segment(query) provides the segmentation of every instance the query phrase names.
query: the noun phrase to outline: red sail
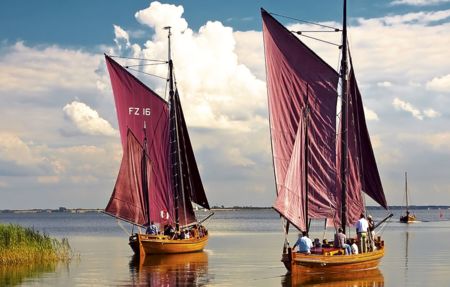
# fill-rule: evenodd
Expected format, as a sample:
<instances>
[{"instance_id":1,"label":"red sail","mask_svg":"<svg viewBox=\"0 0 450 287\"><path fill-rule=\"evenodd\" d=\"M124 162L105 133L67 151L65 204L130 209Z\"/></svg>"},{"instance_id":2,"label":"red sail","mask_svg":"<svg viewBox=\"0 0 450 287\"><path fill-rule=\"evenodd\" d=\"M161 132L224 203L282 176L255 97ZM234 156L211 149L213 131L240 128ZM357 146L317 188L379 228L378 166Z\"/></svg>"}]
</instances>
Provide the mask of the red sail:
<instances>
[{"instance_id":1,"label":"red sail","mask_svg":"<svg viewBox=\"0 0 450 287\"><path fill-rule=\"evenodd\" d=\"M151 166L148 157L143 157L144 150L136 138L129 130L118 176L116 182L113 193L105 210L109 214L127 221L141 225L147 225L148 221L147 204L146 195L143 190L146 190L145 181L150 182ZM143 173L144 169L148 172ZM143 178L144 175L148 178Z\"/></svg>"},{"instance_id":2,"label":"red sail","mask_svg":"<svg viewBox=\"0 0 450 287\"><path fill-rule=\"evenodd\" d=\"M148 188L151 195L149 199L149 206L151 214L151 219L157 222L164 221L168 216L171 223L174 219L173 196L170 168L169 153L169 108L168 103L161 98L111 58L105 55L107 65L110 76L115 102L120 132L124 154L127 147L127 130L130 129L136 137L141 146L144 138L144 122L146 127L147 143L147 152L152 166L151 173L149 176L152 180L148 182ZM164 210L157 202L163 202Z\"/></svg>"},{"instance_id":3,"label":"red sail","mask_svg":"<svg viewBox=\"0 0 450 287\"><path fill-rule=\"evenodd\" d=\"M289 191L288 173L300 177L302 176L290 169L299 169L304 163L300 153L294 153L299 127L301 112L305 107L307 100L310 111L308 131L308 158L309 216L313 218L333 217L335 206L335 151L336 113L338 73L326 63L289 31L264 10L262 10L264 43L265 51L268 95L272 149L277 187L277 193ZM295 204L297 209L303 205L306 199L302 197L301 185L295 184L295 190L289 190L290 198L290 204ZM278 210L284 217L288 210ZM276 204L276 208L283 208Z\"/></svg>"},{"instance_id":4,"label":"red sail","mask_svg":"<svg viewBox=\"0 0 450 287\"><path fill-rule=\"evenodd\" d=\"M278 192L277 198L274 204L274 209L278 211L282 215L297 228L301 230L306 230L306 224L304 200L306 192L305 177L305 148L306 138L305 134L306 130L305 125L304 116L301 116L293 148L291 159L287 171L285 182Z\"/></svg>"},{"instance_id":5,"label":"red sail","mask_svg":"<svg viewBox=\"0 0 450 287\"><path fill-rule=\"evenodd\" d=\"M197 165L190 139L181 104L179 97L178 91L176 91L175 96L175 103L177 110L178 120L179 124L178 125L180 144L180 152L183 156L182 157L182 164L185 176L186 176L186 194L190 199L193 202L207 209L210 209L209 205Z\"/></svg>"},{"instance_id":6,"label":"red sail","mask_svg":"<svg viewBox=\"0 0 450 287\"><path fill-rule=\"evenodd\" d=\"M359 218L360 214L365 212L364 200L362 192L366 193L379 204L387 209L387 204L377 166L366 123L362 99L356 80L353 68L351 66L348 82L348 92L347 121L346 125L347 129L347 167L346 180L347 188L346 192L347 206L347 225L353 225ZM338 141L338 150L340 150L342 142ZM338 163L342 159L338 156Z\"/></svg>"}]
</instances>

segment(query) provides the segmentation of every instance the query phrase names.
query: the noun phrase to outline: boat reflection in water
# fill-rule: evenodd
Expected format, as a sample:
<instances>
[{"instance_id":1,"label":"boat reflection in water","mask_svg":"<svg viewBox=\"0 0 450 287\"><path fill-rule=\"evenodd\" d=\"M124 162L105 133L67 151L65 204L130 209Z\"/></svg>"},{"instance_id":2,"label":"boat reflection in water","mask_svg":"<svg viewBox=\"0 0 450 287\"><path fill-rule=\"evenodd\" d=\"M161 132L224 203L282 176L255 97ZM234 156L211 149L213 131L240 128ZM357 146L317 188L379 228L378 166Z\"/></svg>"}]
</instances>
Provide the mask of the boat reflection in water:
<instances>
[{"instance_id":1,"label":"boat reflection in water","mask_svg":"<svg viewBox=\"0 0 450 287\"><path fill-rule=\"evenodd\" d=\"M300 273L294 274L288 274L282 278L282 286L318 286L325 287L323 286L344 287L380 287L384 286L384 277L380 270L378 268L364 271L340 273L311 274L304 274Z\"/></svg>"},{"instance_id":2,"label":"boat reflection in water","mask_svg":"<svg viewBox=\"0 0 450 287\"><path fill-rule=\"evenodd\" d=\"M209 283L208 270L208 254L205 252L195 252L193 253L154 255L147 255L144 260L139 260L139 257L133 256L130 262L130 270L132 286L203 286Z\"/></svg>"}]
</instances>

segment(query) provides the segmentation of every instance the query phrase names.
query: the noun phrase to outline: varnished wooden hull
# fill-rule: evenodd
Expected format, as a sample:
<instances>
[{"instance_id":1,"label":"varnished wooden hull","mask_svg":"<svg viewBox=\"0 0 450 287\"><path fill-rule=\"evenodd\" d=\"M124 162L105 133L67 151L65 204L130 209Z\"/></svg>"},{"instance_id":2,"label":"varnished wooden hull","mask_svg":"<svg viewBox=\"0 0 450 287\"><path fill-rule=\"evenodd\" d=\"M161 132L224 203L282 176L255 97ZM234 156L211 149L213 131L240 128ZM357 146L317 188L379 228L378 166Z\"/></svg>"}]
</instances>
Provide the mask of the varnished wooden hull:
<instances>
[{"instance_id":1,"label":"varnished wooden hull","mask_svg":"<svg viewBox=\"0 0 450 287\"><path fill-rule=\"evenodd\" d=\"M415 215L404 215L406 216L401 216L400 218L400 222L403 223L412 223L416 221L416 219Z\"/></svg>"},{"instance_id":2,"label":"varnished wooden hull","mask_svg":"<svg viewBox=\"0 0 450 287\"><path fill-rule=\"evenodd\" d=\"M157 254L174 254L194 252L202 251L206 245L208 241L208 234L200 238L182 239L184 240L172 239L163 235L156 235L136 234L131 237L129 243L135 254L142 256L144 255Z\"/></svg>"},{"instance_id":3,"label":"varnished wooden hull","mask_svg":"<svg viewBox=\"0 0 450 287\"><path fill-rule=\"evenodd\" d=\"M359 271L376 269L378 266L381 259L384 255L384 246L380 246L380 248L372 252L348 255L338 255L316 254L306 254L293 252L289 254L283 254L282 260L286 267L294 274L298 273L305 274L328 274Z\"/></svg>"},{"instance_id":4,"label":"varnished wooden hull","mask_svg":"<svg viewBox=\"0 0 450 287\"><path fill-rule=\"evenodd\" d=\"M363 272L355 272L349 271L338 273L310 274L303 274L299 273L293 274L288 275L286 282L283 286L310 286L323 287L327 286L338 287L380 287L384 286L384 278L380 270L377 268L370 270L366 270Z\"/></svg>"}]
</instances>

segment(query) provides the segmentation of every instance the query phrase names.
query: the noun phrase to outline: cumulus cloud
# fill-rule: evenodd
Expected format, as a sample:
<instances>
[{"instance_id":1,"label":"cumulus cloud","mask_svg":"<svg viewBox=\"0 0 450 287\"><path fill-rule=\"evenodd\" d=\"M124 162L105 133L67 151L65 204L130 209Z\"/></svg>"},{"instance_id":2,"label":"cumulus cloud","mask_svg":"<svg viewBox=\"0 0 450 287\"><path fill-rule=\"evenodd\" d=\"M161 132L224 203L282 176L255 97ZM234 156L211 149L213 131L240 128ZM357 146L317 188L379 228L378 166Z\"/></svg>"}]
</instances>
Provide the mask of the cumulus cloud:
<instances>
[{"instance_id":1,"label":"cumulus cloud","mask_svg":"<svg viewBox=\"0 0 450 287\"><path fill-rule=\"evenodd\" d=\"M424 117L430 118L434 118L440 116L440 113L430 108L423 111L420 110L414 106L410 103L399 99L400 98L395 98L392 104L398 110L402 110L410 113L416 118L420 120L424 120Z\"/></svg>"},{"instance_id":2,"label":"cumulus cloud","mask_svg":"<svg viewBox=\"0 0 450 287\"><path fill-rule=\"evenodd\" d=\"M431 118L435 118L440 116L441 114L438 112L430 108L430 109L423 110L425 111L423 112L426 117Z\"/></svg>"},{"instance_id":3,"label":"cumulus cloud","mask_svg":"<svg viewBox=\"0 0 450 287\"><path fill-rule=\"evenodd\" d=\"M363 109L364 107L364 111L366 119L366 120L373 121L378 121L379 119L378 115L372 110L371 110L364 106Z\"/></svg>"},{"instance_id":4,"label":"cumulus cloud","mask_svg":"<svg viewBox=\"0 0 450 287\"><path fill-rule=\"evenodd\" d=\"M426 83L426 88L433 91L446 93L450 93L450 74L447 74L447 75L440 77L436 77Z\"/></svg>"},{"instance_id":5,"label":"cumulus cloud","mask_svg":"<svg viewBox=\"0 0 450 287\"><path fill-rule=\"evenodd\" d=\"M45 160L44 158L32 151L29 145L25 142L17 135L3 132L4 133L0 133L0 159L4 161L9 161L14 162L19 165L37 165L44 162Z\"/></svg>"},{"instance_id":6,"label":"cumulus cloud","mask_svg":"<svg viewBox=\"0 0 450 287\"><path fill-rule=\"evenodd\" d=\"M209 21L197 31L190 29L186 20L182 17L184 10L182 6L152 2L148 8L139 11L134 15L139 22L154 29L154 34L151 40L147 41L144 46L139 49L141 57L152 59L167 59L167 31L163 28L171 24L172 28L172 52L174 61L177 83L188 123L192 126L198 127L248 130L261 123L258 119L259 110L265 109L266 101L265 82L260 79L244 64L239 60L248 57L238 57L236 49L236 40L232 28L228 27L217 21ZM167 66L145 66L144 71L152 74L161 75L167 75ZM151 87L160 92L165 91L165 81L153 81ZM255 56L246 63L252 61L257 62ZM257 44L261 41L253 37ZM129 53L137 54L130 49Z\"/></svg>"},{"instance_id":7,"label":"cumulus cloud","mask_svg":"<svg viewBox=\"0 0 450 287\"><path fill-rule=\"evenodd\" d=\"M63 110L66 115L76 126L81 132L92 135L97 135L116 136L118 133L110 124L109 122L99 116L98 112L94 110L85 104L81 102L74 101L71 103L66 105Z\"/></svg>"},{"instance_id":8,"label":"cumulus cloud","mask_svg":"<svg viewBox=\"0 0 450 287\"><path fill-rule=\"evenodd\" d=\"M79 50L64 49L54 45L48 46L29 47L22 42L18 42L11 46L4 47L0 56L0 93L6 97L10 97L9 101L18 101L12 95L23 92L23 96L34 101L40 101L48 103L48 94L56 88L63 90L76 91L81 94L90 89L95 88L96 70L100 63L101 57L89 54Z\"/></svg>"},{"instance_id":9,"label":"cumulus cloud","mask_svg":"<svg viewBox=\"0 0 450 287\"><path fill-rule=\"evenodd\" d=\"M396 0L391 2L391 5L405 5L420 6L424 6L441 4L450 2L450 0Z\"/></svg>"}]
</instances>

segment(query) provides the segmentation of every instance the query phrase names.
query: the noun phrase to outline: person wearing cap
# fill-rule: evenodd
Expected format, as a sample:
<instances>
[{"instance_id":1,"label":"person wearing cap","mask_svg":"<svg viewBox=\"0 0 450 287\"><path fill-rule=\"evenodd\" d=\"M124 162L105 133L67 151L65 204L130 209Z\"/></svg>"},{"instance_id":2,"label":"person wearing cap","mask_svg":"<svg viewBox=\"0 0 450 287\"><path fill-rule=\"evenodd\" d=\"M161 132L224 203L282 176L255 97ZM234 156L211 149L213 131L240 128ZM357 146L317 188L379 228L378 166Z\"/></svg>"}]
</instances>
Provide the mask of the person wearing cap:
<instances>
[{"instance_id":1,"label":"person wearing cap","mask_svg":"<svg viewBox=\"0 0 450 287\"><path fill-rule=\"evenodd\" d=\"M311 239L307 236L307 232L305 231L301 232L303 233L299 233L298 238L298 239L294 245L293 248L294 250L297 245L298 247L298 252L300 253L311 254L312 243Z\"/></svg>"}]
</instances>

